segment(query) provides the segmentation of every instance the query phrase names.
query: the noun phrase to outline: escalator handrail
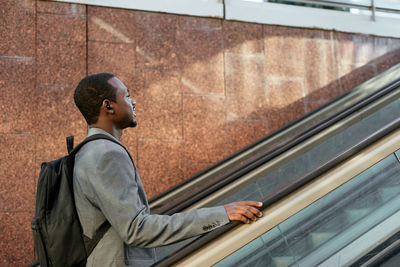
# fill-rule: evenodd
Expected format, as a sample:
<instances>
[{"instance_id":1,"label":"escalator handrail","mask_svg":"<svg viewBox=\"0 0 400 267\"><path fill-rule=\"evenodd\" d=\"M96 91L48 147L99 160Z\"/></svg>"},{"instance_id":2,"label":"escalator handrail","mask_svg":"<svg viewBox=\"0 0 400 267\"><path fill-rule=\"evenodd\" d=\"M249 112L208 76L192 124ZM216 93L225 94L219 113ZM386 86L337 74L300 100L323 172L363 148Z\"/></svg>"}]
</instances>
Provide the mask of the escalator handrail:
<instances>
[{"instance_id":1,"label":"escalator handrail","mask_svg":"<svg viewBox=\"0 0 400 267\"><path fill-rule=\"evenodd\" d=\"M304 175L299 177L291 183L279 189L262 199L263 205L262 209L266 209L280 200L288 196L296 190L337 166L353 156L359 153L367 147L381 139L400 128L400 118L399 118L382 129L377 131L345 151L337 155L328 161ZM179 261L216 238L231 230L241 224L240 222L232 222L211 232L210 232L199 237L153 265L159 267L170 266Z\"/></svg>"},{"instance_id":2,"label":"escalator handrail","mask_svg":"<svg viewBox=\"0 0 400 267\"><path fill-rule=\"evenodd\" d=\"M399 78L387 86L368 95L357 101L340 113L336 113L323 120L316 125L295 136L292 140L280 147L275 148L264 153L253 160L239 167L224 175L219 179L192 193L181 200L179 204L174 203L159 210L158 213L171 215L175 213L180 212L189 207L201 199L202 199L219 190L228 184L233 182L241 177L296 146L304 141L330 127L334 124L346 117L363 108L378 99L397 89L400 85L400 78Z\"/></svg>"},{"instance_id":3,"label":"escalator handrail","mask_svg":"<svg viewBox=\"0 0 400 267\"><path fill-rule=\"evenodd\" d=\"M343 94L324 104L318 108L291 122L251 144L243 148L211 166L191 177L176 185L171 187L157 196L153 197L149 200L149 204L150 204L169 194L178 188L190 183L212 170L216 168L233 159L244 152L249 150L271 138L283 132L289 128L321 111L322 110L336 102L344 98L355 91L359 90L359 85ZM392 81L388 84L383 85L382 87L376 90L372 94L378 92L394 83L400 81L400 78ZM296 135L287 141L286 143L291 141L301 135L309 131L311 129L309 128L304 131ZM388 70L378 76L384 75L386 73L400 66L400 64L394 66ZM315 128L314 124L311 128ZM342 110L338 112L344 112ZM348 109L351 105L347 107ZM281 145L277 147L281 147Z\"/></svg>"}]
</instances>

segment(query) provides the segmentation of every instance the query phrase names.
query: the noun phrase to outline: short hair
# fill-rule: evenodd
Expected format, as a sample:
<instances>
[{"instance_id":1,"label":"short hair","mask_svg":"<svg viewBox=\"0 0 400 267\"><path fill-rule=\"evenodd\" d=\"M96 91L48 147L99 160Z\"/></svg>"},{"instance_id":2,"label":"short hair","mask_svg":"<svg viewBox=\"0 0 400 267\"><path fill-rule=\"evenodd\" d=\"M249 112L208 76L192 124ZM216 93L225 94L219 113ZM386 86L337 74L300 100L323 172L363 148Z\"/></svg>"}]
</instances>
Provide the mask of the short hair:
<instances>
[{"instance_id":1,"label":"short hair","mask_svg":"<svg viewBox=\"0 0 400 267\"><path fill-rule=\"evenodd\" d=\"M99 73L97 74L89 75L81 80L75 90L74 95L74 100L76 105L89 125L93 124L97 122L100 111L100 107L102 106L103 100L107 99L111 101L116 101L116 89L110 84L107 82L112 78L116 76L109 73Z\"/></svg>"}]
</instances>

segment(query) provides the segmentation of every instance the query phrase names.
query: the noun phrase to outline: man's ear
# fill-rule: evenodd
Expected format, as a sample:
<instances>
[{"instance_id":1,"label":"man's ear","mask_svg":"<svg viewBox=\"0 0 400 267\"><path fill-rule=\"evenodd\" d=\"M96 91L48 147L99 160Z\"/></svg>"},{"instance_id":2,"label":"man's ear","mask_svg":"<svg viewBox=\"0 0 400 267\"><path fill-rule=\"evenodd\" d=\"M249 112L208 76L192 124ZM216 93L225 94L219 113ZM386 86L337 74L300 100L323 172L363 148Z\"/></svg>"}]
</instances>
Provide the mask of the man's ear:
<instances>
[{"instance_id":1,"label":"man's ear","mask_svg":"<svg viewBox=\"0 0 400 267\"><path fill-rule=\"evenodd\" d=\"M103 105L107 111L111 112L112 114L114 111L110 101L108 99L104 99L106 100L103 100Z\"/></svg>"}]
</instances>

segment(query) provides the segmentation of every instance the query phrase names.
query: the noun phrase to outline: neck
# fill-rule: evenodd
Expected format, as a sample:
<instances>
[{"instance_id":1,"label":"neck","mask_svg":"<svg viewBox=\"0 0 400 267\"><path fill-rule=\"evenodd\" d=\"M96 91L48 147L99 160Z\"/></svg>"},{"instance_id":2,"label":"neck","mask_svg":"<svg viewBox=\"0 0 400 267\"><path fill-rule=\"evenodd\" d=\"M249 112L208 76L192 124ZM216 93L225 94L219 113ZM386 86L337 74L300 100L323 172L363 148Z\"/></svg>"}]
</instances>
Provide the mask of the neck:
<instances>
[{"instance_id":1,"label":"neck","mask_svg":"<svg viewBox=\"0 0 400 267\"><path fill-rule=\"evenodd\" d=\"M110 134L119 140L121 140L120 139L122 135L122 129L117 129L115 126L111 125L104 125L100 123L97 123L89 125L89 128L98 128L103 130Z\"/></svg>"}]
</instances>

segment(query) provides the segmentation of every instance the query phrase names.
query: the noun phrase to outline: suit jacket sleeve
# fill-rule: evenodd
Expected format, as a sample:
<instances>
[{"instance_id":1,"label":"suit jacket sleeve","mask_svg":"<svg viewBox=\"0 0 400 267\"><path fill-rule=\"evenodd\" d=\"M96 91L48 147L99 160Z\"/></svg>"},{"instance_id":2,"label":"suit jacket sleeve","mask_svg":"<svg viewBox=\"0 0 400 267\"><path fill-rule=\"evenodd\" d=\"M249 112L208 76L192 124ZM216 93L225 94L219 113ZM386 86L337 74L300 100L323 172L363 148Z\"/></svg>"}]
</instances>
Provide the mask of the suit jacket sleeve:
<instances>
[{"instance_id":1,"label":"suit jacket sleeve","mask_svg":"<svg viewBox=\"0 0 400 267\"><path fill-rule=\"evenodd\" d=\"M117 231L126 244L138 247L155 247L165 245L201 234L212 230L229 222L225 209L221 206L217 207L197 209L182 213L178 213L171 216L165 215L153 215L149 214L149 210L142 185L133 165L125 150L117 145L109 142L108 148L99 155L94 166L95 174L88 179L88 185L90 189L87 197L99 208L115 230Z\"/></svg>"}]
</instances>

